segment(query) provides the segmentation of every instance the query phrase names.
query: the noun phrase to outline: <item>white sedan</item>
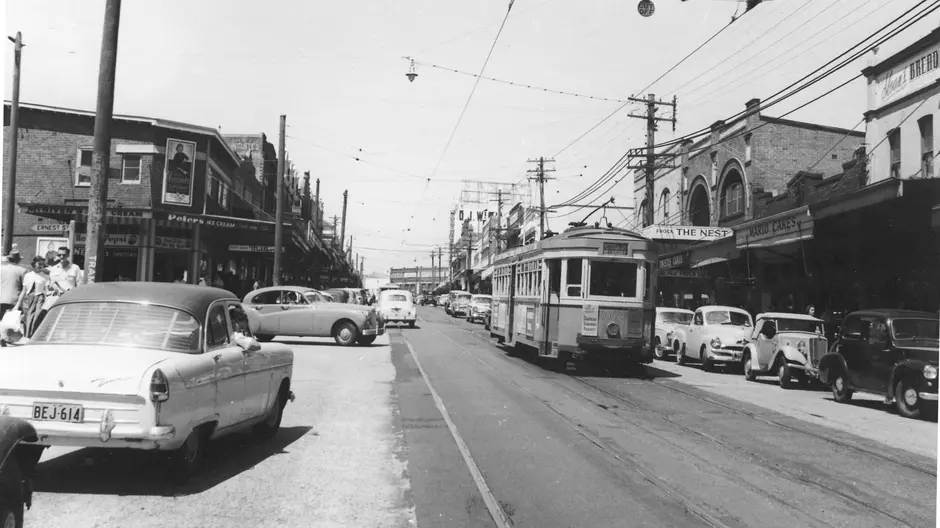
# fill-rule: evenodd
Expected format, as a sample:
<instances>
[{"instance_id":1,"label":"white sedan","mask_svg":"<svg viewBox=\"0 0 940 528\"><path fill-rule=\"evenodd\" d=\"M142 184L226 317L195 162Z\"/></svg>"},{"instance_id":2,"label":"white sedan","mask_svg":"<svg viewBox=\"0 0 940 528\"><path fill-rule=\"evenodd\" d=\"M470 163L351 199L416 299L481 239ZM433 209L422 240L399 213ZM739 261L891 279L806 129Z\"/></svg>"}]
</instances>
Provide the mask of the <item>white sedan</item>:
<instances>
[{"instance_id":1,"label":"white sedan","mask_svg":"<svg viewBox=\"0 0 940 528\"><path fill-rule=\"evenodd\" d=\"M28 345L4 348L0 354L0 414L27 419L36 429L40 446L100 447L168 451L174 453L173 476L183 482L196 471L209 440L250 428L261 438L274 436L279 429L284 406L294 398L290 388L293 366L293 352L282 344L260 344L252 337L246 313L238 299L223 289L175 284L121 282L92 284L69 291L52 307Z\"/></svg>"}]
</instances>

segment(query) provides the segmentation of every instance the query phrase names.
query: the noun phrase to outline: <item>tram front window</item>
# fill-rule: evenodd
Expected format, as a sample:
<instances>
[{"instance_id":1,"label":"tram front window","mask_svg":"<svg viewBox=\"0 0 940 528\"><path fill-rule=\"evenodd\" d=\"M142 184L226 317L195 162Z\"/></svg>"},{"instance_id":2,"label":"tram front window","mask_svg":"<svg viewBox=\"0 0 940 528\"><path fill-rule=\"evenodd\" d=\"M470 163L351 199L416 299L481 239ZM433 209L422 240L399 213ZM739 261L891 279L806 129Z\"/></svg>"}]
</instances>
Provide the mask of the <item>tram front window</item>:
<instances>
[{"instance_id":1,"label":"tram front window","mask_svg":"<svg viewBox=\"0 0 940 528\"><path fill-rule=\"evenodd\" d=\"M633 298L637 297L637 280L638 266L635 262L613 261L590 261L590 283L589 296L616 297L628 297Z\"/></svg>"}]
</instances>

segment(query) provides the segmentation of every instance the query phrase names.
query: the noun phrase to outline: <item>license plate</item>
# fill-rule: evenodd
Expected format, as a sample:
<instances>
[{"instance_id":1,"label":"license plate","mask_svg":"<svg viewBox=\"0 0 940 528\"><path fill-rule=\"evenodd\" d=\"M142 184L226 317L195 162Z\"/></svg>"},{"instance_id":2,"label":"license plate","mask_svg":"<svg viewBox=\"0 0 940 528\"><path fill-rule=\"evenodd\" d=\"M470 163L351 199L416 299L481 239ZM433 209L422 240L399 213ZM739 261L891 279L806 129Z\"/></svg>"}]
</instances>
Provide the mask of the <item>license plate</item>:
<instances>
[{"instance_id":1,"label":"license plate","mask_svg":"<svg viewBox=\"0 0 940 528\"><path fill-rule=\"evenodd\" d=\"M47 403L34 403L33 408L33 419L43 421L56 421L76 423L81 423L83 419L83 407L80 405L67 405Z\"/></svg>"}]
</instances>

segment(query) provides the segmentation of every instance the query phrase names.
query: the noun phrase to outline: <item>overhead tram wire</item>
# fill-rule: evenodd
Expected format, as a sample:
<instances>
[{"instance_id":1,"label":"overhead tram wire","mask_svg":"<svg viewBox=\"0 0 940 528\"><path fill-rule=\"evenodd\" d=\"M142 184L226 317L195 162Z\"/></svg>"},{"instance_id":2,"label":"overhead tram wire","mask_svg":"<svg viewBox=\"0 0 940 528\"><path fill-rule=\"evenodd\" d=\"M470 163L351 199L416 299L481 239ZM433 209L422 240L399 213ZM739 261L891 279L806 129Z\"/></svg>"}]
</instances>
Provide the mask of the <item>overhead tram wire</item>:
<instances>
[{"instance_id":1,"label":"overhead tram wire","mask_svg":"<svg viewBox=\"0 0 940 528\"><path fill-rule=\"evenodd\" d=\"M426 181L418 201L420 203L423 199L431 182L440 166L452 142L480 81L480 77L477 77L455 125L435 166L431 174ZM515 0L510 0L508 8L483 64L478 75L482 75L492 55L496 45L508 19ZM414 216L418 206L416 206L409 218L409 223L405 233L405 237L410 231L414 221Z\"/></svg>"},{"instance_id":2,"label":"overhead tram wire","mask_svg":"<svg viewBox=\"0 0 940 528\"><path fill-rule=\"evenodd\" d=\"M733 19L705 41L694 49L669 69L643 88L634 93L641 94L674 70L701 49L721 34L736 21L747 15L751 11L746 11L745 13ZM628 101L609 114L596 124L568 144L551 157L555 158L559 156L575 144L595 130L631 103Z\"/></svg>"}]
</instances>

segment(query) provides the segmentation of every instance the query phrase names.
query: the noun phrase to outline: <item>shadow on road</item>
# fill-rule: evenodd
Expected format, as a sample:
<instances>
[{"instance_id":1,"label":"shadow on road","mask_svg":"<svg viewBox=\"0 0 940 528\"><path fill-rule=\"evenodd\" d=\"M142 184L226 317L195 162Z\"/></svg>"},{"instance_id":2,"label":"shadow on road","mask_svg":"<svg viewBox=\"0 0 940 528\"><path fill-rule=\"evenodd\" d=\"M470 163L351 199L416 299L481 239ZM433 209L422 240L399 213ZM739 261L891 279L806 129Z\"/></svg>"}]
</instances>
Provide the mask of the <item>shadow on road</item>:
<instances>
[{"instance_id":1,"label":"shadow on road","mask_svg":"<svg viewBox=\"0 0 940 528\"><path fill-rule=\"evenodd\" d=\"M899 416L894 404L885 404L883 400L867 399L853 399L843 405L878 410ZM932 408L929 406L922 411L920 420L937 423L938 419L938 415L936 407ZM831 402L836 402L831 396L824 399Z\"/></svg>"},{"instance_id":2,"label":"shadow on road","mask_svg":"<svg viewBox=\"0 0 940 528\"><path fill-rule=\"evenodd\" d=\"M35 491L49 493L94 494L125 496L176 496L197 494L208 490L252 468L270 457L286 453L285 449L313 429L308 426L282 427L276 437L262 443L245 434L237 434L225 437L211 444L202 469L185 485L173 485L168 477L169 460L165 452L130 450L82 449L38 465L34 486Z\"/></svg>"},{"instance_id":3,"label":"shadow on road","mask_svg":"<svg viewBox=\"0 0 940 528\"><path fill-rule=\"evenodd\" d=\"M600 362L579 363L577 367L574 371L569 367L567 373L578 376L587 378L594 377L617 378L640 379L650 380L660 378L677 378L682 376L680 374L660 369L650 364L645 365L623 365L623 366Z\"/></svg>"},{"instance_id":4,"label":"shadow on road","mask_svg":"<svg viewBox=\"0 0 940 528\"><path fill-rule=\"evenodd\" d=\"M797 382L793 381L789 389L786 390L793 391L818 392L829 392L829 388L819 383L812 383L808 385L804 385ZM778 380L774 379L756 379L755 383L766 385L780 386Z\"/></svg>"},{"instance_id":5,"label":"shadow on road","mask_svg":"<svg viewBox=\"0 0 940 528\"><path fill-rule=\"evenodd\" d=\"M276 341L274 342L281 344L292 346L302 346L325 347L341 347L333 341L325 341L321 342L305 341L283 340ZM353 349L366 348L371 348L386 347L389 345L377 344L373 343L368 345L357 344L347 347Z\"/></svg>"}]
</instances>

